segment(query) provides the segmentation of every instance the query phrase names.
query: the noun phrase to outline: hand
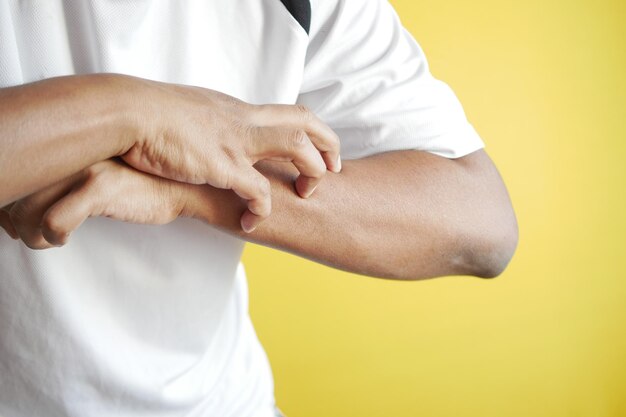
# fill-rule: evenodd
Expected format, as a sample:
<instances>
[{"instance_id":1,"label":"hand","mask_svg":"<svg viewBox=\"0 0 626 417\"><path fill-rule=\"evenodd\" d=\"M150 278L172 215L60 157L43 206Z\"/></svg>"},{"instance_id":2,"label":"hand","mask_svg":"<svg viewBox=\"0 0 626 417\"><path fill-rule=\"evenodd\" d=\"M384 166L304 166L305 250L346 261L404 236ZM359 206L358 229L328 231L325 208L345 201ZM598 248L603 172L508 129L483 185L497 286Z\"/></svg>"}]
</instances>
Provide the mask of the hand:
<instances>
[{"instance_id":1,"label":"hand","mask_svg":"<svg viewBox=\"0 0 626 417\"><path fill-rule=\"evenodd\" d=\"M249 233L271 212L270 182L252 166L260 160L291 161L300 173L294 186L301 197L306 198L311 195L327 169L336 172L340 172L339 139L335 133L306 108L296 105L252 105L222 93L207 89L145 81L150 87L145 97L147 113L157 117L146 119L143 138L121 157L130 165L139 170L159 176L192 184L208 184L218 188L231 189L248 202L248 206L241 218L241 227Z\"/></svg>"},{"instance_id":2,"label":"hand","mask_svg":"<svg viewBox=\"0 0 626 417\"><path fill-rule=\"evenodd\" d=\"M16 202L0 210L0 225L15 239L20 238L31 249L44 249L65 244L71 233L75 230L89 217L104 216L127 222L149 224L165 224L177 218L185 208L183 199L185 188L193 186L161 178L135 170L116 160L107 160L96 164L66 179Z\"/></svg>"}]
</instances>

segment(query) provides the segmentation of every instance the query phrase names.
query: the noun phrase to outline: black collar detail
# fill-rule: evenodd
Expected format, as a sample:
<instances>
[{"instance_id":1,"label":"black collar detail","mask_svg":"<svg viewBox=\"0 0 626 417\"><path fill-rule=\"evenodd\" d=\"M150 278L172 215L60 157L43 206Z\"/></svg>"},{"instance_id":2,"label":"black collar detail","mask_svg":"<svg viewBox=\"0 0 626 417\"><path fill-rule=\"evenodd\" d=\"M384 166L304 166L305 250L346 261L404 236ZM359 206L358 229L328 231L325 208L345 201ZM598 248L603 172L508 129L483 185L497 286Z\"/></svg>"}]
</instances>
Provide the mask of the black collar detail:
<instances>
[{"instance_id":1,"label":"black collar detail","mask_svg":"<svg viewBox=\"0 0 626 417\"><path fill-rule=\"evenodd\" d=\"M311 18L311 8L309 0L281 0L281 1L295 19L303 28L307 34L309 33Z\"/></svg>"}]
</instances>

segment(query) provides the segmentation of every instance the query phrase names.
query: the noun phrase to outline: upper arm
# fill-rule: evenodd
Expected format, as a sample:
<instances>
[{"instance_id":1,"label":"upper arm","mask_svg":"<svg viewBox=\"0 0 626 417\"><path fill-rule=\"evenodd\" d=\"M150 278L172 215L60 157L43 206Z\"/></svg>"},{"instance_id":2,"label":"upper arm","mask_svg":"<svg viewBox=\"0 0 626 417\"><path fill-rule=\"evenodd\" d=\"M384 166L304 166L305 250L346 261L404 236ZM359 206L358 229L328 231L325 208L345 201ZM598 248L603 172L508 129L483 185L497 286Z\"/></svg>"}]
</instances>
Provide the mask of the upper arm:
<instances>
[{"instance_id":1,"label":"upper arm","mask_svg":"<svg viewBox=\"0 0 626 417\"><path fill-rule=\"evenodd\" d=\"M402 26L392 6L385 0L337 0L314 2L310 38L301 90L298 101L308 107L337 132L341 140L341 150L343 159L353 159L387 151L414 149L425 151L449 158L458 158L483 147L483 142L465 116L462 106L449 86L431 75L426 58L420 46Z\"/></svg>"}]
</instances>

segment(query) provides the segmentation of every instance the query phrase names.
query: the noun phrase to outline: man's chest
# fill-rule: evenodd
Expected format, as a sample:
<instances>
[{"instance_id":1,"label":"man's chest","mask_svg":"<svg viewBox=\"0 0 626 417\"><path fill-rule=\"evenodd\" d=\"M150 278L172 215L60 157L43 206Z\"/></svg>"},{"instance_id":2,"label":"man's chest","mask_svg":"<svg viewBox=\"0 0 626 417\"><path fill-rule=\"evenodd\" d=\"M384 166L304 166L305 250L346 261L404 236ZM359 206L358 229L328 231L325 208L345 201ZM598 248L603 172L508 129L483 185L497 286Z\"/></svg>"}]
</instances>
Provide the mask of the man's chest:
<instances>
[{"instance_id":1,"label":"man's chest","mask_svg":"<svg viewBox=\"0 0 626 417\"><path fill-rule=\"evenodd\" d=\"M76 0L43 2L7 2L0 7L0 86L14 85L62 75L102 72L122 73L161 81L200 86L218 90L253 103L293 103L300 88L308 35L279 0L202 1L166 2L146 0L130 1L96 0L88 2Z\"/></svg>"}]
</instances>

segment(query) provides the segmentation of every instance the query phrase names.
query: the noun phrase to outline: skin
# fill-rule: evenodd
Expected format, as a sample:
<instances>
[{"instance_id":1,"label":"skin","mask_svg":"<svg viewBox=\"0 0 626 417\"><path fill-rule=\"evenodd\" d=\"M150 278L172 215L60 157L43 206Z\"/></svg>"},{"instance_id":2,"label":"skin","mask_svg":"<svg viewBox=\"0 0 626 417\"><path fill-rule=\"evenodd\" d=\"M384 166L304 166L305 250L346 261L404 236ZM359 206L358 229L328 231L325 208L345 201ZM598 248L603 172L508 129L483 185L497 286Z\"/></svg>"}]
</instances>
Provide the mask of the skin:
<instances>
[{"instance_id":1,"label":"skin","mask_svg":"<svg viewBox=\"0 0 626 417\"><path fill-rule=\"evenodd\" d=\"M517 243L517 224L506 189L495 167L485 152L481 150L454 161L424 152L414 151L389 152L362 159L344 162L341 174L328 173L317 185L315 193L305 200L298 193L298 180L303 172L283 157L265 158L253 162L255 168L269 181L274 209L271 216L250 233L243 232L240 226L241 216L249 210L248 201L231 191L204 184L192 184L170 180L130 165L137 160L123 157L92 163L13 201L0 215L0 223L13 237L20 238L31 248L41 249L64 244L85 219L91 216L104 216L135 223L164 224L180 216L193 217L245 239L284 250L331 266L366 275L396 279L422 279L455 274L492 277L502 273L512 256Z\"/></svg>"},{"instance_id":2,"label":"skin","mask_svg":"<svg viewBox=\"0 0 626 417\"><path fill-rule=\"evenodd\" d=\"M332 130L302 106L276 105L252 105L215 91L202 88L162 83L116 74L93 75L60 77L0 90L0 207L23 197L105 159L118 156L131 166L141 171L177 181L195 184L209 184L217 188L230 189L249 203L241 218L241 227L250 232L271 213L270 183L252 165L266 159L292 162L301 174L296 180L296 189L301 198L310 196L328 169L338 172L341 168L339 157L339 139Z\"/></svg>"},{"instance_id":3,"label":"skin","mask_svg":"<svg viewBox=\"0 0 626 417\"><path fill-rule=\"evenodd\" d=\"M353 161L345 161L342 174L328 174L311 198L304 200L295 195L292 182L299 173L289 164L273 162L259 163L259 169L271 180L275 209L273 215L249 235L238 227L239 214L245 210L245 202L231 192L212 187L179 183L137 171L118 161L101 162L69 178L17 202L0 216L0 222L15 237L21 237L30 248L41 249L64 244L85 219L92 216L103 216L134 223L165 224L180 216L193 217L247 240L278 248L340 269L376 277L411 280L450 275L496 276L503 271L514 252L517 240L517 226L506 190L489 157L481 150L462 158L451 160L418 151L391 152Z\"/></svg>"}]
</instances>

